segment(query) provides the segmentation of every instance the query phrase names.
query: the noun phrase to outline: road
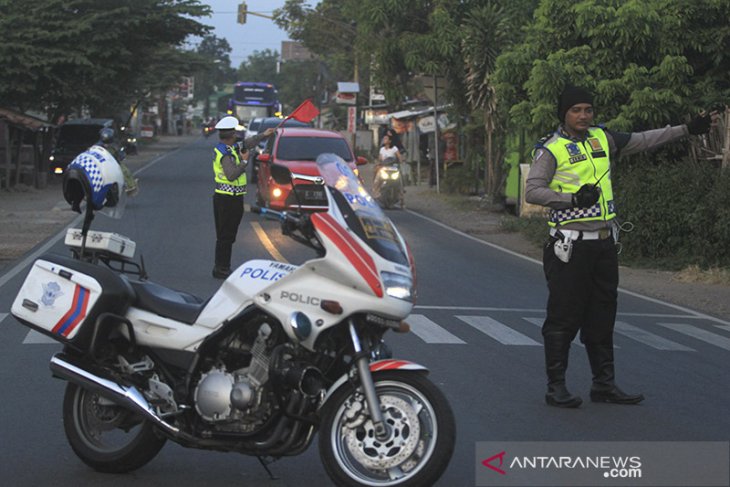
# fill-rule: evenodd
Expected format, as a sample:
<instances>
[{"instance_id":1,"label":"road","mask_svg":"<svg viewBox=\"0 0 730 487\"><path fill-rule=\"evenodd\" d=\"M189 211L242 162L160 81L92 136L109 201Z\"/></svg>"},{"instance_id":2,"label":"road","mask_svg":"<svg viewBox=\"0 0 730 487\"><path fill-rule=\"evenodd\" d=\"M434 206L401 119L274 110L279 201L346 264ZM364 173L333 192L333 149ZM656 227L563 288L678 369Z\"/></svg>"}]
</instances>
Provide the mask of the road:
<instances>
[{"instance_id":1,"label":"road","mask_svg":"<svg viewBox=\"0 0 730 487\"><path fill-rule=\"evenodd\" d=\"M629 407L586 403L578 410L549 408L543 403L544 380L540 327L547 295L540 265L459 234L405 210L388 213L412 247L418 268L418 302L410 319L414 333L389 337L393 354L428 366L432 378L447 394L457 418L457 446L450 465L438 486L469 486L475 484L475 444L486 441L727 441L730 436L730 389L725 374L730 356L730 324L638 296L620 294L616 341L617 377L625 391L642 391L648 399L641 405ZM28 269L19 264L0 277L0 377L3 392L0 410L0 483L16 486L73 486L84 485L127 486L238 485L315 486L330 485L314 445L300 457L283 459L270 467L279 479L272 482L254 457L185 449L169 442L154 461L133 474L116 476L95 473L77 459L65 440L61 416L64 383L50 377L47 360L60 346L18 324L8 311ZM211 277L214 243L210 162L214 140L200 140L153 162L139 173L145 191L130 202L122 221L98 216L92 228L125 234L136 241L152 281L206 298L221 284ZM271 251L295 265L310 257L312 252L279 235L278 225L247 213L240 228L233 256L234 263L255 258L272 259ZM587 399L591 373L582 346L573 346L568 377L571 390ZM58 237L49 241L51 251L66 253Z\"/></svg>"}]
</instances>

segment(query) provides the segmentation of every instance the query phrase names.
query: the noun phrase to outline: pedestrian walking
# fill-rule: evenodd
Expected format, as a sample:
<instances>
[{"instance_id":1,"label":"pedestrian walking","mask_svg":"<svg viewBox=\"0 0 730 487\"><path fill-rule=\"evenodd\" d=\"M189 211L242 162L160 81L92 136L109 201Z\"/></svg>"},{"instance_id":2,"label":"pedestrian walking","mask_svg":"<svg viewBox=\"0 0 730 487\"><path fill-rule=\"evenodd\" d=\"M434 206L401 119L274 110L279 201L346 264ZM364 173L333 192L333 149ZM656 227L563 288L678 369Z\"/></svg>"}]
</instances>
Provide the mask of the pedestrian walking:
<instances>
[{"instance_id":1,"label":"pedestrian walking","mask_svg":"<svg viewBox=\"0 0 730 487\"><path fill-rule=\"evenodd\" d=\"M624 393L615 383L613 335L617 303L618 271L616 210L611 179L610 165L620 156L648 150L692 134L701 134L710 131L710 115L698 116L687 124L634 133L616 132L594 125L593 95L585 89L568 85L559 96L557 110L560 123L559 129L537 142L526 184L526 202L549 207L549 239L543 250L543 266L549 293L546 319L542 328L547 378L546 404L557 407L572 408L579 407L583 399L568 392L565 381L570 345L578 332L587 352L592 372L591 401L620 404L637 404L644 399L644 395Z\"/></svg>"},{"instance_id":2,"label":"pedestrian walking","mask_svg":"<svg viewBox=\"0 0 730 487\"><path fill-rule=\"evenodd\" d=\"M260 134L244 139L241 149L236 142L236 127L240 124L234 116L225 116L214 126L219 132L220 141L214 149L213 167L215 183L213 202L214 217L216 232L215 262L212 272L213 277L219 279L226 279L231 273L231 262L232 246L236 239L237 232L244 213L244 199L247 184L246 171L249 148L255 147L263 139L269 137L275 133L275 129L270 128Z\"/></svg>"}]
</instances>

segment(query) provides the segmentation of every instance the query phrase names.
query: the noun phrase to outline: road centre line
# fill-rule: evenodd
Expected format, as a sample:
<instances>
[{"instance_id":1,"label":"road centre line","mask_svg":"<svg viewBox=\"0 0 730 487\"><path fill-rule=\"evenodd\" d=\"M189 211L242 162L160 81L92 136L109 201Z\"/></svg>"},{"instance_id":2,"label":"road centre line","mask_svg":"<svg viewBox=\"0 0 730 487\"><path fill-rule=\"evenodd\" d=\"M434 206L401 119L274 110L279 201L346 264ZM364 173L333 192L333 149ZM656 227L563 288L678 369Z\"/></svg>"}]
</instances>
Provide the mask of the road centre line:
<instances>
[{"instance_id":1,"label":"road centre line","mask_svg":"<svg viewBox=\"0 0 730 487\"><path fill-rule=\"evenodd\" d=\"M279 251L271 241L266 233L258 222L250 222L250 223L259 239L264 247L276 261L287 263L289 263Z\"/></svg>"},{"instance_id":2,"label":"road centre line","mask_svg":"<svg viewBox=\"0 0 730 487\"><path fill-rule=\"evenodd\" d=\"M518 253L498 245L483 240L456 229L434 219L409 209L404 210L413 215L473 241L536 264L542 265L541 261ZM730 321L723 320L682 306L670 303L618 287L618 291L653 303L670 307L696 317L723 324L730 325Z\"/></svg>"}]
</instances>

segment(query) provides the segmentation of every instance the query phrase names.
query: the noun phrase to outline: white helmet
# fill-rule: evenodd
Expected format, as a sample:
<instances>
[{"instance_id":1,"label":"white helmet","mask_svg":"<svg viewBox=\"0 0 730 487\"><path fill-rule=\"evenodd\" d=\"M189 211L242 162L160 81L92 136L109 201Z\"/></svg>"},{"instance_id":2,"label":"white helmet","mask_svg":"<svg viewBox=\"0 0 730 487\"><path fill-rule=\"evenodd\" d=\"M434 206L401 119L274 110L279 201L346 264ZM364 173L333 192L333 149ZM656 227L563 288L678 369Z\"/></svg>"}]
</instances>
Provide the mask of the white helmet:
<instances>
[{"instance_id":1,"label":"white helmet","mask_svg":"<svg viewBox=\"0 0 730 487\"><path fill-rule=\"evenodd\" d=\"M235 129L239 125L239 121L235 117L231 116L227 116L220 119L216 125L215 124L215 129L222 130L226 130Z\"/></svg>"},{"instance_id":2,"label":"white helmet","mask_svg":"<svg viewBox=\"0 0 730 487\"><path fill-rule=\"evenodd\" d=\"M103 147L95 145L78 155L68 166L64 174L63 189L65 200L71 204L74 211L81 212L80 206L84 199L90 207L111 217L118 218L122 216L126 202L124 178L121 168L115 158Z\"/></svg>"}]
</instances>

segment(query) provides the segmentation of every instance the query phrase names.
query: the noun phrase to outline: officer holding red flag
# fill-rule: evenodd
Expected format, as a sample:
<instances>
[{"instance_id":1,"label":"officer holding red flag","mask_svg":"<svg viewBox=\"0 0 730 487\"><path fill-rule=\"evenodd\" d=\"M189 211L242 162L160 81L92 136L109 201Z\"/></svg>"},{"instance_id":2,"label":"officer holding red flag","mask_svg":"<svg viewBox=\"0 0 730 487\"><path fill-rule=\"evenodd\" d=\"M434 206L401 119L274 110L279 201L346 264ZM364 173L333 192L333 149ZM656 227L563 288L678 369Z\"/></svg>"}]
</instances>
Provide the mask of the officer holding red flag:
<instances>
[{"instance_id":1,"label":"officer holding red flag","mask_svg":"<svg viewBox=\"0 0 730 487\"><path fill-rule=\"evenodd\" d=\"M215 127L219 132L220 143L214 148L214 157L213 166L215 182L215 188L213 204L216 233L215 262L212 274L216 279L226 279L231 273L231 262L232 246L235 241L237 232L244 213L244 197L246 193L247 178L246 171L248 156L248 149L257 145L262 140L274 134L276 129L270 128L262 133L245 139L243 143L241 153L236 143L236 127L240 124L234 116L228 116L221 119Z\"/></svg>"}]
</instances>

